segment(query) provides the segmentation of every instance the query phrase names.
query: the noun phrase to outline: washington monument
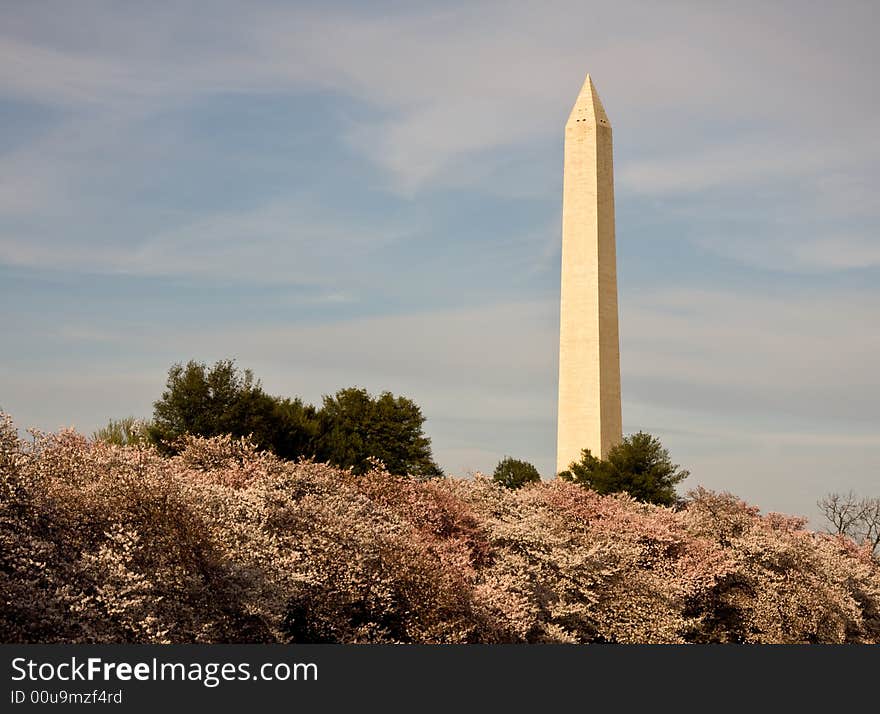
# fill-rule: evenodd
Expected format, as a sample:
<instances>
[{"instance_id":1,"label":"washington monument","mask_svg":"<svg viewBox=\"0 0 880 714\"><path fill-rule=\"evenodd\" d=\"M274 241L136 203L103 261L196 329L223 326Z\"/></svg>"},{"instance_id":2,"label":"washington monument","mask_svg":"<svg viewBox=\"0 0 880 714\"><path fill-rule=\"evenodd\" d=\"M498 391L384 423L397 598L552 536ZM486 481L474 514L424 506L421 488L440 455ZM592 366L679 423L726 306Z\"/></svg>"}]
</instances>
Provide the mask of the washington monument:
<instances>
[{"instance_id":1,"label":"washington monument","mask_svg":"<svg viewBox=\"0 0 880 714\"><path fill-rule=\"evenodd\" d=\"M622 439L621 397L620 379L612 143L612 129L591 78L588 74L565 126L564 163L558 423L557 430L557 472L567 469L572 462L579 461L582 449L588 448L595 457L604 458L612 447Z\"/></svg>"}]
</instances>

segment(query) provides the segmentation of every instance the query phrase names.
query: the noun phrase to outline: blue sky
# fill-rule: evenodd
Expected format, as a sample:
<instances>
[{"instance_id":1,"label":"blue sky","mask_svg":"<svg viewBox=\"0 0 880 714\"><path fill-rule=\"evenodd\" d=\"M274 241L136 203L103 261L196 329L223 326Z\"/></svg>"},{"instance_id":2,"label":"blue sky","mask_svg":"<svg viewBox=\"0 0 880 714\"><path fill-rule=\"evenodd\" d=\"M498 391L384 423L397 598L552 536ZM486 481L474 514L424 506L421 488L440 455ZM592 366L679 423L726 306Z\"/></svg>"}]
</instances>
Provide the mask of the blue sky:
<instances>
[{"instance_id":1,"label":"blue sky","mask_svg":"<svg viewBox=\"0 0 880 714\"><path fill-rule=\"evenodd\" d=\"M732 491L764 508L815 516L815 500L831 489L878 495L880 476L880 333L880 146L875 3L549 3L436 3L154 2L4 3L0 37L0 175L0 404L22 426L95 428L111 417L150 414L171 362L233 357L256 372L269 392L313 400L350 384L405 394L422 405L438 462L449 472L490 471L504 454L529 459L550 477L554 460L563 123L587 71L592 74L614 127L624 429L655 432L693 474L687 483Z\"/></svg>"}]
</instances>

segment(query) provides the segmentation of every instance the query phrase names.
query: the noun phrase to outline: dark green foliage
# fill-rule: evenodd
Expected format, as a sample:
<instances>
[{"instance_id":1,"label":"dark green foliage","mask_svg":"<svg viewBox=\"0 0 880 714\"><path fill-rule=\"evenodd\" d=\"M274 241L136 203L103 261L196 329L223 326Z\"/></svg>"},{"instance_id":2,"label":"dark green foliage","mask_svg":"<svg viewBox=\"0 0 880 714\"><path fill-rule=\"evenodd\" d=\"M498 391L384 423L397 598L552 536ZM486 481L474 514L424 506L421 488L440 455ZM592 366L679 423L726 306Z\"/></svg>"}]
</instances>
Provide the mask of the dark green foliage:
<instances>
[{"instance_id":1,"label":"dark green foliage","mask_svg":"<svg viewBox=\"0 0 880 714\"><path fill-rule=\"evenodd\" d=\"M274 409L273 413L274 425L270 440L272 450L280 457L291 460L305 456L309 457L315 455L320 434L320 425L317 411L313 405L303 403L301 399L274 398Z\"/></svg>"},{"instance_id":2,"label":"dark green foliage","mask_svg":"<svg viewBox=\"0 0 880 714\"><path fill-rule=\"evenodd\" d=\"M379 459L391 474L427 478L443 475L432 459L430 440L423 432L424 418L419 407L409 399L386 392L374 398L363 389L347 388L325 398L321 410L299 400L267 395L250 370L239 371L232 360L223 360L211 366L192 361L185 365L175 364L169 371L165 392L154 405L154 416L147 433L166 453L174 453L176 440L185 433L207 437L230 434L236 437L250 436L259 448L271 450L284 459L312 457L362 474L370 468L370 459Z\"/></svg>"},{"instance_id":3,"label":"dark green foliage","mask_svg":"<svg viewBox=\"0 0 880 714\"><path fill-rule=\"evenodd\" d=\"M300 400L279 399L266 394L250 370L239 371L231 360L222 360L209 368L203 363L191 361L185 365L174 364L169 371L165 392L154 405L154 417L148 433L165 452L173 452L175 440L185 433L208 437L227 434L237 437L250 436L260 448L271 449L284 458L293 458L310 453L317 431L316 414L313 407L303 405Z\"/></svg>"},{"instance_id":4,"label":"dark green foliage","mask_svg":"<svg viewBox=\"0 0 880 714\"><path fill-rule=\"evenodd\" d=\"M689 472L672 463L668 452L657 438L641 431L623 439L621 443L611 449L606 460L596 459L587 448L583 450L581 462L570 464L569 470L561 472L558 476L564 480L576 482L601 494L626 492L639 500L660 505L672 505L676 502L675 485L688 476Z\"/></svg>"},{"instance_id":5,"label":"dark green foliage","mask_svg":"<svg viewBox=\"0 0 880 714\"><path fill-rule=\"evenodd\" d=\"M540 475L535 466L528 462L508 457L506 457L497 464L493 474L493 481L511 489L517 489L529 483L539 482L541 480Z\"/></svg>"},{"instance_id":6,"label":"dark green foliage","mask_svg":"<svg viewBox=\"0 0 880 714\"><path fill-rule=\"evenodd\" d=\"M363 473L370 468L369 459L379 459L390 473L397 475L411 475L421 478L429 478L443 475L432 459L430 440L423 433L424 418L419 407L406 397L397 397L386 391L374 399L365 389L348 388L339 391L333 396L326 396L319 414L320 430L318 457L335 465L352 469L356 473Z\"/></svg>"}]
</instances>

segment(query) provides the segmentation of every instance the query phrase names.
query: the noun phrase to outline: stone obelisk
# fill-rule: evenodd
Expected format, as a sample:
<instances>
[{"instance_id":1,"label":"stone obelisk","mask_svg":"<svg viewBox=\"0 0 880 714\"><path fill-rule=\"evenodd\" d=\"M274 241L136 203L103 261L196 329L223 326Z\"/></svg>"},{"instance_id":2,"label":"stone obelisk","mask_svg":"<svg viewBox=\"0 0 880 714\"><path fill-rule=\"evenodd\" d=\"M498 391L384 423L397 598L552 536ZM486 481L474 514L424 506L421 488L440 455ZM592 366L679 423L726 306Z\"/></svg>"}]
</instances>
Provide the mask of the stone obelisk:
<instances>
[{"instance_id":1,"label":"stone obelisk","mask_svg":"<svg viewBox=\"0 0 880 714\"><path fill-rule=\"evenodd\" d=\"M614 201L611 125L591 79L588 74L565 126L563 205L561 299L557 452L557 472L567 469L572 462L579 461L582 449L587 448L597 457L604 458L612 447L622 439Z\"/></svg>"}]
</instances>

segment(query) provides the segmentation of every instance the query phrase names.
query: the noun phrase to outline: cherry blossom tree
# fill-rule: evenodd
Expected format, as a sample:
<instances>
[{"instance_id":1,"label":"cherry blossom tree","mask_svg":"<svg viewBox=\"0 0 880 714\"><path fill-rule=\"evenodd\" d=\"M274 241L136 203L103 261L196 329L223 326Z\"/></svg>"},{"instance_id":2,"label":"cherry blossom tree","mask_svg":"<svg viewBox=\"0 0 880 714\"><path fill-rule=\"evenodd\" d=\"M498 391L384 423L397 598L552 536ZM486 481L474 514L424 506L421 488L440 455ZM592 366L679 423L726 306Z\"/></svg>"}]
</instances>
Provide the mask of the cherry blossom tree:
<instances>
[{"instance_id":1,"label":"cherry blossom tree","mask_svg":"<svg viewBox=\"0 0 880 714\"><path fill-rule=\"evenodd\" d=\"M20 438L9 416L0 415L0 642L396 642L433 643L552 642L688 643L695 642L796 643L880 643L880 566L867 547L842 534L812 533L801 518L762 513L731 495L696 489L674 508L643 503L626 494L601 495L578 484L559 480L511 490L486 477L419 480L391 474L376 462L363 474L310 461L286 462L244 438L183 436L169 456L144 443L118 445L88 438L69 430Z\"/></svg>"}]
</instances>

